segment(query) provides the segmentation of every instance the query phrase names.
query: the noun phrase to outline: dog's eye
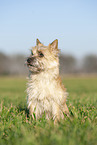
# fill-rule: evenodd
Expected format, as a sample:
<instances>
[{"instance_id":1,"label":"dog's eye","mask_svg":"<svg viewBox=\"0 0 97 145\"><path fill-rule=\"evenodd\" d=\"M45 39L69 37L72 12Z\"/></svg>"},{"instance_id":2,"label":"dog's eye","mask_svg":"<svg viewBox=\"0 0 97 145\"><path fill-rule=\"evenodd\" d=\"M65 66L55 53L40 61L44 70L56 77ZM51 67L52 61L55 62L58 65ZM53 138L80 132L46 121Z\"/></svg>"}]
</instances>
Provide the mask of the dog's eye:
<instances>
[{"instance_id":1,"label":"dog's eye","mask_svg":"<svg viewBox=\"0 0 97 145\"><path fill-rule=\"evenodd\" d=\"M31 51L31 55L33 55L33 51Z\"/></svg>"},{"instance_id":2,"label":"dog's eye","mask_svg":"<svg viewBox=\"0 0 97 145\"><path fill-rule=\"evenodd\" d=\"M41 52L39 52L39 56L42 57L45 55Z\"/></svg>"}]
</instances>

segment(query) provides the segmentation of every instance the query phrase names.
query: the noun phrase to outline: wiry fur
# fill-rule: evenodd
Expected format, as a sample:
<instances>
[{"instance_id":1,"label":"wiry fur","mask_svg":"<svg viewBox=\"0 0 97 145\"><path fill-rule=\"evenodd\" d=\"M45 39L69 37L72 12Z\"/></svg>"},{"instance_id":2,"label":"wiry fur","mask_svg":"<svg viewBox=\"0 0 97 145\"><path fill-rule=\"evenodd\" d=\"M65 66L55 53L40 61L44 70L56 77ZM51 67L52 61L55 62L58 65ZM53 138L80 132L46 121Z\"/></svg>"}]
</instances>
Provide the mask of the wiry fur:
<instances>
[{"instance_id":1,"label":"wiry fur","mask_svg":"<svg viewBox=\"0 0 97 145\"><path fill-rule=\"evenodd\" d=\"M33 53L34 54L30 56L27 61L28 66L30 71L28 81L28 86L27 91L28 97L27 102L30 113L34 119L33 114L34 113L35 113L36 119L41 117L44 112L45 112L46 116L47 119L51 118L55 119L55 121L60 119L64 117L63 112L67 114L68 113L68 109L66 104L66 100L67 94L66 90L62 84L61 80L59 76L59 63L58 52L59 54L58 45L58 40L53 41L49 46L44 46L37 38L37 45L31 50ZM39 54L42 53L41 55Z\"/></svg>"}]
</instances>

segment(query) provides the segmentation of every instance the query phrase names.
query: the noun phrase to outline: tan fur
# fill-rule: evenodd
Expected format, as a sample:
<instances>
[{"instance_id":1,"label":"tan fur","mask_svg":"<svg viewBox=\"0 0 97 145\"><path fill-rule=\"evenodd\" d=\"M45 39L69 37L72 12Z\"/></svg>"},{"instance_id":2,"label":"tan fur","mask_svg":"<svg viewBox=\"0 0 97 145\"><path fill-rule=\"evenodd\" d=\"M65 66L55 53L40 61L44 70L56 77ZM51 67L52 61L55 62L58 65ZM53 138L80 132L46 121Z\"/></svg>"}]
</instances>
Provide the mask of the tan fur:
<instances>
[{"instance_id":1,"label":"tan fur","mask_svg":"<svg viewBox=\"0 0 97 145\"><path fill-rule=\"evenodd\" d=\"M58 44L58 40L53 41L52 43L47 46L44 46L37 38L36 43L36 45L31 51L33 54L28 58L27 63L29 70L30 73L29 74L27 92L28 96L27 101L29 111L33 118L33 113L35 113L36 119L40 118L45 111L46 115L47 120L48 119L52 118L56 120L54 121L60 120L60 118L64 118L63 112L64 113L68 114L69 112L66 103L67 92L62 83L59 74L59 60L58 53L59 55Z\"/></svg>"}]
</instances>

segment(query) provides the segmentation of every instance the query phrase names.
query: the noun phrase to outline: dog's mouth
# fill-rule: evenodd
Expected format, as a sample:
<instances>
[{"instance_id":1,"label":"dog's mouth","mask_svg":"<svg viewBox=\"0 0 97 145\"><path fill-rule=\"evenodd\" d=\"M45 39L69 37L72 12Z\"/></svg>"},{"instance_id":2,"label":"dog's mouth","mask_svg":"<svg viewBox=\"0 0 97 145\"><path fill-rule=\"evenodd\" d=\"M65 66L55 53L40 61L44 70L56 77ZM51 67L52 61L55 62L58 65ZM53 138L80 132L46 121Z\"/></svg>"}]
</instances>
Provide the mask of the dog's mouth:
<instances>
[{"instance_id":1,"label":"dog's mouth","mask_svg":"<svg viewBox=\"0 0 97 145\"><path fill-rule=\"evenodd\" d=\"M30 71L36 73L37 72L38 74L41 70L39 67L33 64L26 62L28 63L26 63Z\"/></svg>"},{"instance_id":2,"label":"dog's mouth","mask_svg":"<svg viewBox=\"0 0 97 145\"><path fill-rule=\"evenodd\" d=\"M28 63L27 62L27 66L30 67L35 67L35 65Z\"/></svg>"},{"instance_id":3,"label":"dog's mouth","mask_svg":"<svg viewBox=\"0 0 97 145\"><path fill-rule=\"evenodd\" d=\"M34 59L36 58L29 58L26 60L26 64L30 71L36 73L37 72L38 73L42 71L43 70L39 62Z\"/></svg>"},{"instance_id":4,"label":"dog's mouth","mask_svg":"<svg viewBox=\"0 0 97 145\"><path fill-rule=\"evenodd\" d=\"M32 64L27 63L27 65L29 69L29 70L34 71L35 69L35 72L38 68L38 67Z\"/></svg>"}]
</instances>

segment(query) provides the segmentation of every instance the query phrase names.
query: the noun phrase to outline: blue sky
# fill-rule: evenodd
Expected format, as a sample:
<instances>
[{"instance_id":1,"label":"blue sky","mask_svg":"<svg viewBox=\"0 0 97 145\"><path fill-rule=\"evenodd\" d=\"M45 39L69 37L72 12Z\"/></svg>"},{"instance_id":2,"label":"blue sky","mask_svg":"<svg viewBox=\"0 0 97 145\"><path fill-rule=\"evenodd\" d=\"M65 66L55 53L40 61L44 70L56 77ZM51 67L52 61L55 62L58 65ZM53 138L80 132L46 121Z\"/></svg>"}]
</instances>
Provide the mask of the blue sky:
<instances>
[{"instance_id":1,"label":"blue sky","mask_svg":"<svg viewBox=\"0 0 97 145\"><path fill-rule=\"evenodd\" d=\"M36 38L39 38L41 42L42 42L46 45L47 45L55 39L57 38L59 41L59 49L61 49L61 52L67 54L72 54L76 56L77 57L81 57L87 54L97 54L97 0L48 0L50 1L42 0L36 0L38 1L32 0L4 0L2 1L0 0L0 52L3 52L7 54L15 54L19 53L28 54L31 47L35 45L36 41Z\"/></svg>"}]
</instances>

